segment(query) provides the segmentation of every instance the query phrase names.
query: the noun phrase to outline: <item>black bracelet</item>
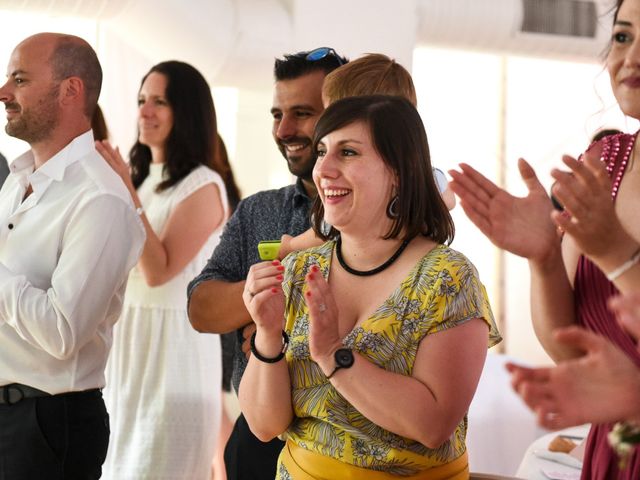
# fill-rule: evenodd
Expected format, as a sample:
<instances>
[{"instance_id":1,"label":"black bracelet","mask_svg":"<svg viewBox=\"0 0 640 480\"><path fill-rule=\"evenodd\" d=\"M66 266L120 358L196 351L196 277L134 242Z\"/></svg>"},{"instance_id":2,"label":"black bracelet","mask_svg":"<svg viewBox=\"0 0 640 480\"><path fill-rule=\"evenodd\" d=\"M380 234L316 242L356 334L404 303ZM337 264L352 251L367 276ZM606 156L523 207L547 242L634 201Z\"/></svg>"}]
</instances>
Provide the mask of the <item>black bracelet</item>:
<instances>
[{"instance_id":1,"label":"black bracelet","mask_svg":"<svg viewBox=\"0 0 640 480\"><path fill-rule=\"evenodd\" d=\"M255 357L258 360L265 363L275 363L280 361L285 355L289 342L289 338L286 332L283 329L282 333L283 341L283 347L281 352L275 357L271 358L265 357L258 352L255 345L255 340L257 331L253 333L250 339L250 348L252 353Z\"/></svg>"}]
</instances>

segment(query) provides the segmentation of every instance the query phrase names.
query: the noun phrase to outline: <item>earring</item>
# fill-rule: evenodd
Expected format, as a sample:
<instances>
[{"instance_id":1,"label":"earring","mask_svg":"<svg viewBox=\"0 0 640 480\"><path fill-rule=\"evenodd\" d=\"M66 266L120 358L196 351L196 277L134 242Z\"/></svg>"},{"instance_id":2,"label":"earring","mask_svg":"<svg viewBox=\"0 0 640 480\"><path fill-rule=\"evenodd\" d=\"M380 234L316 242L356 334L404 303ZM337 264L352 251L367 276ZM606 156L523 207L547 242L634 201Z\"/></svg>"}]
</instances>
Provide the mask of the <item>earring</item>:
<instances>
[{"instance_id":1,"label":"earring","mask_svg":"<svg viewBox=\"0 0 640 480\"><path fill-rule=\"evenodd\" d=\"M386 213L389 218L392 219L397 219L399 216L398 207L398 203L399 199L398 195L394 195L387 207Z\"/></svg>"}]
</instances>

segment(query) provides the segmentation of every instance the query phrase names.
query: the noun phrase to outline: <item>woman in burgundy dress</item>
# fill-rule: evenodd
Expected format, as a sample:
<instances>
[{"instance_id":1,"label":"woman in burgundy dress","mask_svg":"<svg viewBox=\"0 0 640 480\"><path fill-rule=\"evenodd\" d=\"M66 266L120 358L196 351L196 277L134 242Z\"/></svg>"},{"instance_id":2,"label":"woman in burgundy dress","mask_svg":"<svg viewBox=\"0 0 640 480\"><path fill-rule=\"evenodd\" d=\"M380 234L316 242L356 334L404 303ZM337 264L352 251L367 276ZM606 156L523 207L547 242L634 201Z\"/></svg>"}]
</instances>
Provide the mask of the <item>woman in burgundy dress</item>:
<instances>
[{"instance_id":1,"label":"woman in burgundy dress","mask_svg":"<svg viewBox=\"0 0 640 480\"><path fill-rule=\"evenodd\" d=\"M471 220L499 247L528 259L531 273L531 306L534 329L546 352L557 362L579 357L582 352L570 343L557 342L553 332L561 327L581 326L608 339L640 368L640 355L634 339L621 327L608 307L608 300L619 292L633 291L640 283L640 268L636 268L640 254L640 225L637 214L640 203L640 159L640 148L634 135L621 134L607 137L590 147L580 162L566 155L562 160L572 172L551 171L556 182L551 192L565 208L563 212L554 211L549 197L529 164L521 158L518 167L530 193L524 198L514 197L498 187L469 166L462 163L460 172L451 171L451 188L461 199L460 204ZM612 88L621 110L630 117L640 119L640 0L618 0L615 12L613 31L607 62ZM619 468L618 458L606 440L612 424L595 424L588 437L582 475L582 479L640 479L640 453L636 447L623 470Z\"/></svg>"}]
</instances>

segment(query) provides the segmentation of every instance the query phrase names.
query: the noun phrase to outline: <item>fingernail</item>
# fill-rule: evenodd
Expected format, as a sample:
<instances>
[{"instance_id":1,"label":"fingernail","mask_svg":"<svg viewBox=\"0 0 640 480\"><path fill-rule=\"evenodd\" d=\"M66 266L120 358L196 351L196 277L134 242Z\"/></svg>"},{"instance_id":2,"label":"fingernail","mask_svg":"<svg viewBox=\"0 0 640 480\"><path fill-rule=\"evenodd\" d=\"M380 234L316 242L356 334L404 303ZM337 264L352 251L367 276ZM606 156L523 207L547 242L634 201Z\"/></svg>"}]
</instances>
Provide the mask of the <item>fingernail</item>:
<instances>
[{"instance_id":1,"label":"fingernail","mask_svg":"<svg viewBox=\"0 0 640 480\"><path fill-rule=\"evenodd\" d=\"M271 292L275 294L276 293L278 292L277 287L276 289L275 287L271 289Z\"/></svg>"},{"instance_id":2,"label":"fingernail","mask_svg":"<svg viewBox=\"0 0 640 480\"><path fill-rule=\"evenodd\" d=\"M276 278L276 280L282 281L283 279L283 275L277 275Z\"/></svg>"},{"instance_id":3,"label":"fingernail","mask_svg":"<svg viewBox=\"0 0 640 480\"><path fill-rule=\"evenodd\" d=\"M319 271L319 267L317 265L313 265L312 267L311 265L311 271L313 272L317 272Z\"/></svg>"},{"instance_id":4,"label":"fingernail","mask_svg":"<svg viewBox=\"0 0 640 480\"><path fill-rule=\"evenodd\" d=\"M305 295L308 297L311 297L311 291L307 291Z\"/></svg>"},{"instance_id":5,"label":"fingernail","mask_svg":"<svg viewBox=\"0 0 640 480\"><path fill-rule=\"evenodd\" d=\"M284 271L285 269L285 267L281 265L277 267L277 270L280 271Z\"/></svg>"},{"instance_id":6,"label":"fingernail","mask_svg":"<svg viewBox=\"0 0 640 480\"><path fill-rule=\"evenodd\" d=\"M273 260L272 263L272 265L276 266L280 264L279 260Z\"/></svg>"}]
</instances>

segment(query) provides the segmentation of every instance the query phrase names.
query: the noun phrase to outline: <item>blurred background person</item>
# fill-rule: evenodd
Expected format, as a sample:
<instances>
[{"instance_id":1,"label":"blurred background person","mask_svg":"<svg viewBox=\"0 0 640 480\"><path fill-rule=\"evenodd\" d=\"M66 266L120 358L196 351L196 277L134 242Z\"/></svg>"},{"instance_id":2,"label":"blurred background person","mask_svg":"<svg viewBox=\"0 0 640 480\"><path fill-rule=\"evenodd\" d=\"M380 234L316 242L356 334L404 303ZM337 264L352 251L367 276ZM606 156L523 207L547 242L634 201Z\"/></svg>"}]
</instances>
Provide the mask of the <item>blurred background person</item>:
<instances>
[{"instance_id":1,"label":"blurred background person","mask_svg":"<svg viewBox=\"0 0 640 480\"><path fill-rule=\"evenodd\" d=\"M102 109L98 104L91 119L91 125L93 133L94 140L99 141L109 140L109 133L105 118Z\"/></svg>"},{"instance_id":2,"label":"blurred background person","mask_svg":"<svg viewBox=\"0 0 640 480\"><path fill-rule=\"evenodd\" d=\"M215 166L217 171L224 181L227 195L229 214L233 213L241 200L242 197L241 192L236 182L228 156L227 150L224 141L221 136L217 133L217 140L215 148L216 154Z\"/></svg>"},{"instance_id":3,"label":"blurred background person","mask_svg":"<svg viewBox=\"0 0 640 480\"><path fill-rule=\"evenodd\" d=\"M199 272L217 243L229 210L225 183L219 172L229 174L230 170L219 166L216 151L217 132L215 111L210 88L203 76L192 66L176 60L156 64L143 78L139 92L138 140L131 149L129 164L125 163L118 150L105 141L96 143L97 149L125 183L146 229L147 239L139 262L130 275L123 314L115 329L113 347L107 369L106 401L112 412L112 440L105 465L105 478L114 480L137 479L209 479L219 425L221 404L221 356L220 341L218 335L200 335L191 328L186 313L186 285Z\"/></svg>"}]
</instances>

